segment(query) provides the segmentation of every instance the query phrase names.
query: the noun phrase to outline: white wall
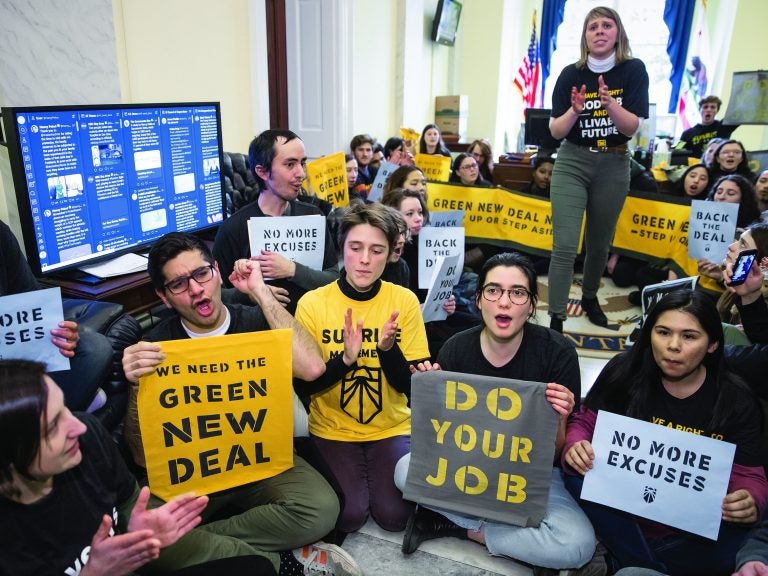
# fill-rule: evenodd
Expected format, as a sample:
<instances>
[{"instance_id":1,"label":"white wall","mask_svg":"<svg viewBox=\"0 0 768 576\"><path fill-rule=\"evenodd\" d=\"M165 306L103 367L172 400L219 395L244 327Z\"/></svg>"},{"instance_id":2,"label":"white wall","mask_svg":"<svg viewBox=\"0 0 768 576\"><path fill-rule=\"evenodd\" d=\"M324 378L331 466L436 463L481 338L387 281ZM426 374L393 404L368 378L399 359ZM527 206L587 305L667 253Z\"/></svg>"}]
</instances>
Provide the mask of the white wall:
<instances>
[{"instance_id":1,"label":"white wall","mask_svg":"<svg viewBox=\"0 0 768 576\"><path fill-rule=\"evenodd\" d=\"M254 93L252 83L255 54L251 51L251 11L264 3L247 0L227 0L223 3L204 0L115 0L115 27L124 43L118 49L124 102L160 102L221 101L223 142L226 150L244 151L255 134L269 126L256 126L255 113L261 106L268 107L266 84ZM259 68L266 69L266 59Z\"/></svg>"}]
</instances>

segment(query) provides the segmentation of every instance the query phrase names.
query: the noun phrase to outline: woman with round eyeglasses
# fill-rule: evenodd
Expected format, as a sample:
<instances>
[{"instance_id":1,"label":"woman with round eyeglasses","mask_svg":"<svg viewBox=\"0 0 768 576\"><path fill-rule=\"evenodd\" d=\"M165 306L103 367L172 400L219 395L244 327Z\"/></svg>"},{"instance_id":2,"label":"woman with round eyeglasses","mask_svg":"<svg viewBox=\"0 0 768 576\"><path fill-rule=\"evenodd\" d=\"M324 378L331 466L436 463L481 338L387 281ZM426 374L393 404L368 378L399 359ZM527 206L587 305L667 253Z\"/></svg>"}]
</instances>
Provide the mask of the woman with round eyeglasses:
<instances>
[{"instance_id":1,"label":"woman with round eyeglasses","mask_svg":"<svg viewBox=\"0 0 768 576\"><path fill-rule=\"evenodd\" d=\"M494 158L490 142L485 139L476 139L468 146L467 152L475 159L478 164L480 175L487 181L492 182L492 177L494 166Z\"/></svg>"},{"instance_id":2,"label":"woman with round eyeglasses","mask_svg":"<svg viewBox=\"0 0 768 576\"><path fill-rule=\"evenodd\" d=\"M482 316L482 323L450 338L440 351L437 364L424 363L417 366L418 370L444 369L458 372L547 383L546 397L560 418L556 439L556 462L565 439L566 422L580 395L580 373L575 349L562 335L548 328L528 322L535 315L538 294L536 274L530 261L518 253L503 253L489 258L480 272L475 303ZM414 552L422 541L444 536L451 536L473 540L486 547L490 554L510 557L535 566L556 569L578 568L590 561L595 548L595 539L591 524L564 487L559 468L553 466L546 515L538 528L522 527L420 507L408 521L401 550L407 554ZM399 461L395 473L395 484L403 490L411 457L409 453Z\"/></svg>"},{"instance_id":3,"label":"woman with round eyeglasses","mask_svg":"<svg viewBox=\"0 0 768 576\"><path fill-rule=\"evenodd\" d=\"M459 183L469 186L491 187L491 183L484 179L480 174L478 164L474 157L468 153L461 153L455 159L453 163L452 173L449 179L450 182Z\"/></svg>"}]
</instances>

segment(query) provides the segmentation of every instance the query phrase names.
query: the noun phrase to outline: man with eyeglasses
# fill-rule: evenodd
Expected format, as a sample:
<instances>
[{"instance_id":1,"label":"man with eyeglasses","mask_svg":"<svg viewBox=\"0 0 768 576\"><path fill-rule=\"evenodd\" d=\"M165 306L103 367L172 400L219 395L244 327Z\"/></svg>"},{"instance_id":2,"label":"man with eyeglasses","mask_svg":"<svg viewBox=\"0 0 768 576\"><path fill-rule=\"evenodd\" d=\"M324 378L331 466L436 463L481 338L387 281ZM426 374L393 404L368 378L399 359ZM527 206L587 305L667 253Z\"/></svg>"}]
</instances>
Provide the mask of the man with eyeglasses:
<instances>
[{"instance_id":1,"label":"man with eyeglasses","mask_svg":"<svg viewBox=\"0 0 768 576\"><path fill-rule=\"evenodd\" d=\"M441 349L436 366L425 363L418 366L419 370L443 369L455 372L547 383L546 397L559 416L554 465L559 462L568 416L578 405L580 395L580 373L576 350L559 332L528 322L535 314L538 295L536 274L531 261L517 253L502 253L488 259L480 272L475 303L482 316L482 323L450 338ZM549 574L548 570L579 568L590 562L596 547L595 535L589 520L565 488L559 468L553 466L546 513L539 527L523 527L419 507L408 521L401 549L406 554L413 553L424 540L447 536L473 540L485 546L492 555L505 556L536 566L533 574ZM395 483L402 490L405 485L411 454L399 460L395 473ZM598 557L594 573L600 573L603 559Z\"/></svg>"},{"instance_id":2,"label":"man with eyeglasses","mask_svg":"<svg viewBox=\"0 0 768 576\"><path fill-rule=\"evenodd\" d=\"M244 510L240 514L216 521L192 531L175 545L163 550L157 564L160 569L176 569L222 558L257 554L269 558L281 574L308 573L312 570L325 570L325 574L356 575L361 573L354 560L339 547L317 541L333 530L340 510L338 498L324 477L302 458L294 453L294 467L276 476L209 496L208 510L212 513L228 504ZM148 256L148 271L157 295L174 314L147 332L144 340L124 349L123 366L127 379L137 385L139 378L153 371L164 358L160 341L213 336L282 328L292 329L293 375L304 380L314 380L324 373L325 365L316 342L276 299L264 282L258 261L239 260L229 278L238 290L247 295L256 305L222 304L222 280L218 266L206 244L192 234L175 232L167 234L155 242ZM139 386L132 386L124 435L139 466L145 465L140 439L136 401ZM294 422L296 428L306 425L306 412L294 394Z\"/></svg>"},{"instance_id":3,"label":"man with eyeglasses","mask_svg":"<svg viewBox=\"0 0 768 576\"><path fill-rule=\"evenodd\" d=\"M298 200L306 174L306 151L302 140L290 130L265 130L254 138L249 147L249 162L260 188L256 200L243 207L221 224L216 236L213 252L221 270L224 285L230 288L229 276L237 259L252 257L260 263L263 276L270 279L269 286L273 293L291 314L295 313L296 305L300 297L308 291L330 283L339 278L338 259L330 233L326 225L323 270L316 270L291 260L286 255L277 252L262 250L260 254L251 254L247 224L250 217L270 217L323 215L319 207Z\"/></svg>"}]
</instances>

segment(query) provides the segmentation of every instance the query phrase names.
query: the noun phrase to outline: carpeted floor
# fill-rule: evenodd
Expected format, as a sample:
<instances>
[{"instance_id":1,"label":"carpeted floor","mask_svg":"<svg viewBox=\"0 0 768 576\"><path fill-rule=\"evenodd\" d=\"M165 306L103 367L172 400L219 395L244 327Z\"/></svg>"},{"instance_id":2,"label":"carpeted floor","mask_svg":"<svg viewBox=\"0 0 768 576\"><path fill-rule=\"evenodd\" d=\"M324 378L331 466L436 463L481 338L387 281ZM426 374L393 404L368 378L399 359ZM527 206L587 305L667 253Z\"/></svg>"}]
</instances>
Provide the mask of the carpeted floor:
<instances>
[{"instance_id":1,"label":"carpeted floor","mask_svg":"<svg viewBox=\"0 0 768 576\"><path fill-rule=\"evenodd\" d=\"M594 325L589 321L581 308L581 276L576 276L570 290L568 309L568 317L564 324L564 334L576 347L580 356L607 359L624 349L624 341L637 324L641 312L640 307L631 305L626 298L631 289L617 288L610 278L603 278L598 294L600 304L609 321L609 325L605 328ZM548 293L548 277L538 277L539 301L536 322L542 325L549 326L549 320L547 299Z\"/></svg>"}]
</instances>

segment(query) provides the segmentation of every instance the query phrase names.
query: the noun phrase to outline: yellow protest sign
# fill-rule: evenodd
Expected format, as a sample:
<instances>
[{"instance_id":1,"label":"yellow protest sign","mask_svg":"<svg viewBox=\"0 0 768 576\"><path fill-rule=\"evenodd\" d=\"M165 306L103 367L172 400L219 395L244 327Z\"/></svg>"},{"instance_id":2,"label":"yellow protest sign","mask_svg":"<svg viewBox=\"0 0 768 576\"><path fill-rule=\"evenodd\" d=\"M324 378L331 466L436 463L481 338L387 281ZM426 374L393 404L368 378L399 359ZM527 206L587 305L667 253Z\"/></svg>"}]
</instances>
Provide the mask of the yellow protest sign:
<instances>
[{"instance_id":1,"label":"yellow protest sign","mask_svg":"<svg viewBox=\"0 0 768 576\"><path fill-rule=\"evenodd\" d=\"M316 196L331 203L336 207L349 205L348 184L346 170L345 155L342 151L334 154L307 162L307 173L310 184Z\"/></svg>"},{"instance_id":2,"label":"yellow protest sign","mask_svg":"<svg viewBox=\"0 0 768 576\"><path fill-rule=\"evenodd\" d=\"M451 172L451 158L446 156L417 153L415 155L414 162L428 180L443 182L448 182Z\"/></svg>"},{"instance_id":3,"label":"yellow protest sign","mask_svg":"<svg viewBox=\"0 0 768 576\"><path fill-rule=\"evenodd\" d=\"M667 265L678 274L682 276L698 276L698 262L688 257L688 230L690 215L690 206L682 201L678 202L667 195L628 195L618 221L613 246L617 252ZM699 286L711 292L722 292L722 288L713 279L703 276L699 280Z\"/></svg>"},{"instance_id":4,"label":"yellow protest sign","mask_svg":"<svg viewBox=\"0 0 768 576\"><path fill-rule=\"evenodd\" d=\"M150 487L154 494L166 500L191 490L199 494L209 494L273 476L293 466L292 421L291 330L284 329L222 336L160 342L166 359L153 373L141 378L138 396L138 413Z\"/></svg>"},{"instance_id":5,"label":"yellow protest sign","mask_svg":"<svg viewBox=\"0 0 768 576\"><path fill-rule=\"evenodd\" d=\"M428 207L430 211L463 210L465 234L468 241L481 242L496 245L507 246L530 253L545 254L552 251L552 236L551 205L549 200L501 188L483 188L437 183L430 183L428 189Z\"/></svg>"},{"instance_id":6,"label":"yellow protest sign","mask_svg":"<svg viewBox=\"0 0 768 576\"><path fill-rule=\"evenodd\" d=\"M400 127L400 137L404 140L406 148L413 153L418 147L420 139L420 133L417 131L407 127Z\"/></svg>"}]
</instances>

